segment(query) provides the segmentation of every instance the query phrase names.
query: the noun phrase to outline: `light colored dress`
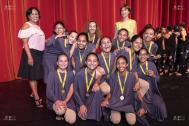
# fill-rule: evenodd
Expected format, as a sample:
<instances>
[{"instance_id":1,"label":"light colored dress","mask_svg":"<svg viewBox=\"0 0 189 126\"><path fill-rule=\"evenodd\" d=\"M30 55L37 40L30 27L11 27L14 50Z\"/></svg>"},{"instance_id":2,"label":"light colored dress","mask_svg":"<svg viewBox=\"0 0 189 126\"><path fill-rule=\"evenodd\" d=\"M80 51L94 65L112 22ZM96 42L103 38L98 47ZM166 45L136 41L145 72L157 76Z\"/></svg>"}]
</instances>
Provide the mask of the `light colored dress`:
<instances>
[{"instance_id":1,"label":"light colored dress","mask_svg":"<svg viewBox=\"0 0 189 126\"><path fill-rule=\"evenodd\" d=\"M122 28L124 28L128 30L129 34L129 38L131 39L133 35L134 35L136 31L135 30L137 26L136 21L132 19L128 19L130 20L125 21L127 22L123 21L116 22L115 26L117 31L121 29Z\"/></svg>"}]
</instances>

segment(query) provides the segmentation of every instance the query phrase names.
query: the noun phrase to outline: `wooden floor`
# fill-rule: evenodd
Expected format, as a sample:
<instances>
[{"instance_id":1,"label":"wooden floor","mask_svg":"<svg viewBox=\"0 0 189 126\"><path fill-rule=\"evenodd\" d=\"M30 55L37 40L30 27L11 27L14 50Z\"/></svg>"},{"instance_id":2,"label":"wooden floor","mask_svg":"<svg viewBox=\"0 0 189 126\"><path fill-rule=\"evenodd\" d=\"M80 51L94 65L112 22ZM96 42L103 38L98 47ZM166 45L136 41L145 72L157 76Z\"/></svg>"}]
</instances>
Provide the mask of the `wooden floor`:
<instances>
[{"instance_id":1,"label":"wooden floor","mask_svg":"<svg viewBox=\"0 0 189 126\"><path fill-rule=\"evenodd\" d=\"M54 113L50 112L44 107L43 109L39 109L35 107L33 100L29 97L30 91L29 85L27 81L21 80L17 80L13 81L4 83L0 83L0 126L64 126L69 125L63 121L56 121ZM158 84L167 106L168 114L168 118L164 123L151 122L151 126L189 126L189 75L178 77L174 76L163 76ZM113 124L109 122L104 121L98 122L89 120L85 121L82 121L78 119L74 126L113 126ZM39 89L43 98L43 102L45 102L45 86L41 81ZM128 125L123 121L118 125ZM140 126L139 123L135 125ZM181 119L177 119L177 117L180 118Z\"/></svg>"}]
</instances>

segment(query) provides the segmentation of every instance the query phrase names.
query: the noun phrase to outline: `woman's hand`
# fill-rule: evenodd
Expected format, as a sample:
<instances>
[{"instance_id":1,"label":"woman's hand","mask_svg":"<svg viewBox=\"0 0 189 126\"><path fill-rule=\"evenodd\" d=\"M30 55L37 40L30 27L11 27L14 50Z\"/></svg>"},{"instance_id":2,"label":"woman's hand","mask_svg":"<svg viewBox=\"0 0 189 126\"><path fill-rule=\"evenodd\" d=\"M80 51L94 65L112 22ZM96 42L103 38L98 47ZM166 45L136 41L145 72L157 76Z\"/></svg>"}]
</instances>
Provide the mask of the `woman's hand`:
<instances>
[{"instance_id":1,"label":"woman's hand","mask_svg":"<svg viewBox=\"0 0 189 126\"><path fill-rule=\"evenodd\" d=\"M34 62L32 56L30 57L28 57L28 65L33 66L34 64Z\"/></svg>"},{"instance_id":2,"label":"woman's hand","mask_svg":"<svg viewBox=\"0 0 189 126\"><path fill-rule=\"evenodd\" d=\"M138 112L137 112L139 116L143 116L146 112L144 108L140 108Z\"/></svg>"}]
</instances>

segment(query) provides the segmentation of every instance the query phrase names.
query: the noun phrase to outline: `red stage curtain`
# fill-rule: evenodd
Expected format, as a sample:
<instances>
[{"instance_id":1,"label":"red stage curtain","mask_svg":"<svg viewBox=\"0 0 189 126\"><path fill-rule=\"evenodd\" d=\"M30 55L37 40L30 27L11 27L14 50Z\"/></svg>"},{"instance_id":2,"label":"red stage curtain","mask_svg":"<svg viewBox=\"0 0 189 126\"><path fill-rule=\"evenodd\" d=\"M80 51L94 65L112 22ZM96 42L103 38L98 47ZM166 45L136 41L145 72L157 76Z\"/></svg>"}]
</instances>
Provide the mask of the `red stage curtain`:
<instances>
[{"instance_id":1,"label":"red stage curtain","mask_svg":"<svg viewBox=\"0 0 189 126\"><path fill-rule=\"evenodd\" d=\"M0 57L1 61L0 70L0 82L3 82L13 80L17 78L17 73L19 65L22 47L22 42L17 38L17 34L19 29L26 20L25 15L25 10L29 7L34 6L38 7L41 12L40 26L45 33L47 38L51 35L54 22L57 20L63 20L68 31L75 30L79 32L83 31L85 25L88 21L93 20L97 22L103 34L112 37L114 34L114 23L121 19L119 12L119 7L125 3L129 4L132 10L131 17L137 21L138 29L139 31L143 28L145 24L150 23L155 27L160 26L160 25L165 26L171 24L177 24L184 21L189 26L189 1L185 0L0 0L0 31L1 35L0 38Z\"/></svg>"}]
</instances>

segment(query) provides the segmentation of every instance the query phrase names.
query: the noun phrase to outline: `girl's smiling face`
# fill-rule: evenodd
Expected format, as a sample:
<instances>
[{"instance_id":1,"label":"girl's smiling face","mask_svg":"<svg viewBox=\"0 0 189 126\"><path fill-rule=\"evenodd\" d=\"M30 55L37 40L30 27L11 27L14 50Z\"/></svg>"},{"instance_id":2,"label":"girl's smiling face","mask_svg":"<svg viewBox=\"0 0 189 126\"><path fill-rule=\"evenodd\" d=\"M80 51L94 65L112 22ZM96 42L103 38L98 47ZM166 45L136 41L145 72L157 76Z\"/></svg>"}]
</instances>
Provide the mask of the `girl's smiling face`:
<instances>
[{"instance_id":1,"label":"girl's smiling face","mask_svg":"<svg viewBox=\"0 0 189 126\"><path fill-rule=\"evenodd\" d=\"M67 69L68 65L68 60L66 55L60 55L58 58L57 64L59 69L63 70Z\"/></svg>"},{"instance_id":2,"label":"girl's smiling face","mask_svg":"<svg viewBox=\"0 0 189 126\"><path fill-rule=\"evenodd\" d=\"M142 39L140 37L138 38L134 41L132 43L132 47L136 53L137 52L142 48Z\"/></svg>"},{"instance_id":3,"label":"girl's smiling face","mask_svg":"<svg viewBox=\"0 0 189 126\"><path fill-rule=\"evenodd\" d=\"M118 71L122 73L126 71L127 69L127 65L128 67L127 61L123 58L121 57L117 59L116 66Z\"/></svg>"},{"instance_id":4,"label":"girl's smiling face","mask_svg":"<svg viewBox=\"0 0 189 126\"><path fill-rule=\"evenodd\" d=\"M86 36L82 35L80 35L77 42L78 48L82 50L83 49L85 48L87 44L87 42L86 38L87 40Z\"/></svg>"},{"instance_id":5,"label":"girl's smiling face","mask_svg":"<svg viewBox=\"0 0 189 126\"><path fill-rule=\"evenodd\" d=\"M121 30L118 35L118 38L119 42L123 42L127 40L128 39L128 35L126 31L125 30Z\"/></svg>"},{"instance_id":6,"label":"girl's smiling face","mask_svg":"<svg viewBox=\"0 0 189 126\"><path fill-rule=\"evenodd\" d=\"M55 33L58 35L63 35L65 31L65 29L61 24L57 24L55 27Z\"/></svg>"},{"instance_id":7,"label":"girl's smiling face","mask_svg":"<svg viewBox=\"0 0 189 126\"><path fill-rule=\"evenodd\" d=\"M106 37L102 39L101 42L101 48L103 52L109 53L110 52L112 47L112 43L109 38Z\"/></svg>"},{"instance_id":8,"label":"girl's smiling face","mask_svg":"<svg viewBox=\"0 0 189 126\"><path fill-rule=\"evenodd\" d=\"M87 57L86 62L87 68L89 68L91 70L95 70L99 64L99 62L97 56L93 54L91 54Z\"/></svg>"},{"instance_id":9,"label":"girl's smiling face","mask_svg":"<svg viewBox=\"0 0 189 126\"><path fill-rule=\"evenodd\" d=\"M90 22L88 27L89 33L94 34L95 34L97 27L96 23L94 22Z\"/></svg>"},{"instance_id":10,"label":"girl's smiling face","mask_svg":"<svg viewBox=\"0 0 189 126\"><path fill-rule=\"evenodd\" d=\"M69 36L68 35L68 40L69 44L73 44L74 42L75 40L76 42L77 34L76 32L71 32Z\"/></svg>"},{"instance_id":11,"label":"girl's smiling face","mask_svg":"<svg viewBox=\"0 0 189 126\"><path fill-rule=\"evenodd\" d=\"M145 42L149 42L152 41L153 37L154 39L154 30L150 28L146 30L143 35L143 39Z\"/></svg>"},{"instance_id":12,"label":"girl's smiling face","mask_svg":"<svg viewBox=\"0 0 189 126\"><path fill-rule=\"evenodd\" d=\"M145 63L149 57L149 56L146 49L141 49L139 52L139 60L141 63Z\"/></svg>"}]
</instances>

